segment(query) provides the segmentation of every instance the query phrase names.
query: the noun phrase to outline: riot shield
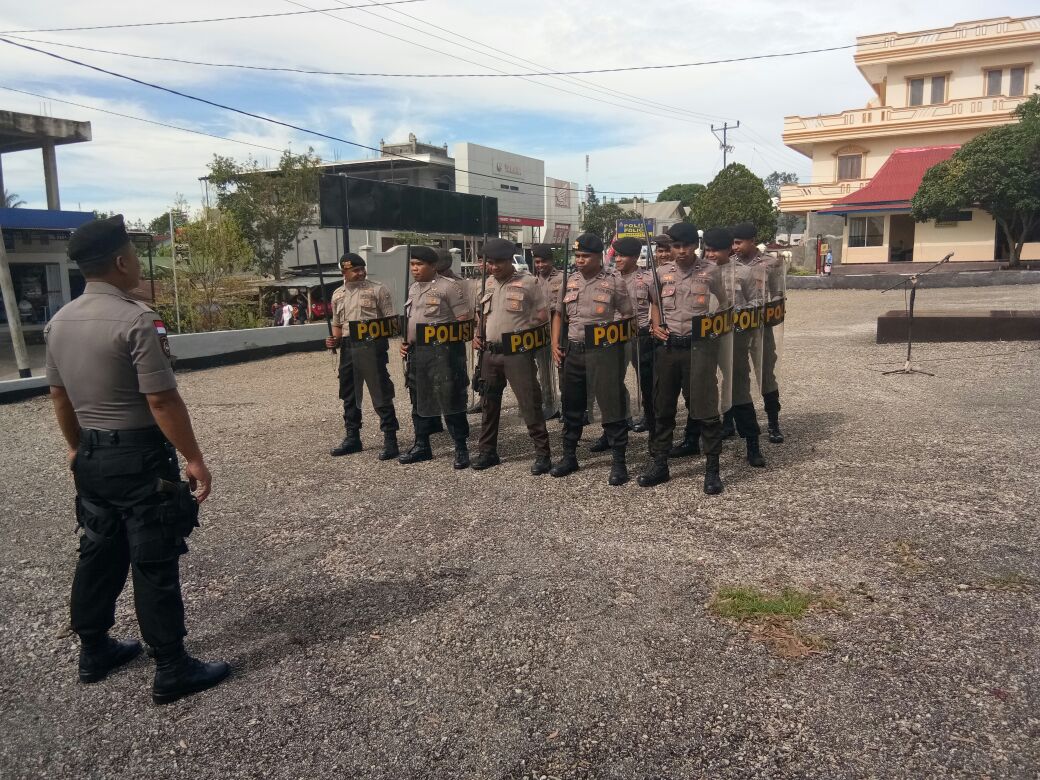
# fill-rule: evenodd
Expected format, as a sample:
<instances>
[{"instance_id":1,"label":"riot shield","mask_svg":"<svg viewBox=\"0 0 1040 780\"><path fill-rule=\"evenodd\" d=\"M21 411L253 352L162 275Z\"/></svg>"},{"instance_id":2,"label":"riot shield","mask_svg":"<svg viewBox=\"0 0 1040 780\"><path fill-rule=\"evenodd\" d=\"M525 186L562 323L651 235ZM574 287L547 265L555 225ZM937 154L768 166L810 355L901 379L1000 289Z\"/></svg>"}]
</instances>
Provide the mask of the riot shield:
<instances>
[{"instance_id":1,"label":"riot shield","mask_svg":"<svg viewBox=\"0 0 1040 780\"><path fill-rule=\"evenodd\" d=\"M468 401L467 344L473 338L473 320L444 323L418 323L416 327L416 340L409 359L414 362L414 374L416 390L416 413L421 417L437 417L465 413Z\"/></svg>"},{"instance_id":2,"label":"riot shield","mask_svg":"<svg viewBox=\"0 0 1040 780\"><path fill-rule=\"evenodd\" d=\"M517 399L519 410L527 425L547 419L560 411L560 401L557 386L557 373L551 357L549 322L527 330L503 334L500 348L507 381Z\"/></svg>"},{"instance_id":3,"label":"riot shield","mask_svg":"<svg viewBox=\"0 0 1040 780\"><path fill-rule=\"evenodd\" d=\"M768 297L764 305L762 339L762 370L760 376L762 394L766 395L778 391L777 373L779 361L783 351L784 325L786 310L786 269L783 259L776 258L766 265L768 272L766 279L766 293Z\"/></svg>"},{"instance_id":4,"label":"riot shield","mask_svg":"<svg viewBox=\"0 0 1040 780\"><path fill-rule=\"evenodd\" d=\"M713 303L707 314L694 318L691 331L689 416L694 419L702 420L720 417L732 406L733 390L734 301L735 297L733 263L715 267L712 283Z\"/></svg>"},{"instance_id":5,"label":"riot shield","mask_svg":"<svg viewBox=\"0 0 1040 780\"><path fill-rule=\"evenodd\" d=\"M634 316L624 319L587 325L585 335L585 348L584 352L586 377L587 407L590 420L605 424L628 419L630 415L629 395L625 383L633 342L637 336L637 325Z\"/></svg>"},{"instance_id":6,"label":"riot shield","mask_svg":"<svg viewBox=\"0 0 1040 780\"><path fill-rule=\"evenodd\" d=\"M377 409L392 403L394 396L394 389L387 372L389 339L401 335L401 319L395 316L371 320L351 321L347 323L342 344L344 359L350 362L354 383L356 404L360 408L363 402L364 391L366 388L373 407Z\"/></svg>"},{"instance_id":7,"label":"riot shield","mask_svg":"<svg viewBox=\"0 0 1040 780\"><path fill-rule=\"evenodd\" d=\"M751 267L732 260L734 279L733 350L733 393L732 402L734 406L750 404L754 402L753 388L760 388L762 372L762 332L765 309L765 278Z\"/></svg>"}]
</instances>

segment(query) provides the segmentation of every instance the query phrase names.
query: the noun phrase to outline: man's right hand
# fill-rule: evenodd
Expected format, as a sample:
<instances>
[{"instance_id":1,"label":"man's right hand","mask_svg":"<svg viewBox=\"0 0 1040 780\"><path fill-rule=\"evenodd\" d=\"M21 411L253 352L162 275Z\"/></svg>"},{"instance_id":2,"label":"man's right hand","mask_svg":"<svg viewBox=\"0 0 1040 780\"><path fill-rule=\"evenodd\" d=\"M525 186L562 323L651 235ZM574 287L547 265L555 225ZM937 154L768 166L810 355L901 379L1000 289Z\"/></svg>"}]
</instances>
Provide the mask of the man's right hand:
<instances>
[{"instance_id":1,"label":"man's right hand","mask_svg":"<svg viewBox=\"0 0 1040 780\"><path fill-rule=\"evenodd\" d=\"M667 328L656 324L651 324L651 331L654 337L661 341L667 341L669 336L669 332Z\"/></svg>"},{"instance_id":2,"label":"man's right hand","mask_svg":"<svg viewBox=\"0 0 1040 780\"><path fill-rule=\"evenodd\" d=\"M338 347L341 339L336 337L331 336L326 338L325 342L325 346L329 349L334 349Z\"/></svg>"},{"instance_id":3,"label":"man's right hand","mask_svg":"<svg viewBox=\"0 0 1040 780\"><path fill-rule=\"evenodd\" d=\"M553 353L554 361L557 367L562 366L565 356L564 352L559 346L553 345Z\"/></svg>"},{"instance_id":4,"label":"man's right hand","mask_svg":"<svg viewBox=\"0 0 1040 780\"><path fill-rule=\"evenodd\" d=\"M212 477L210 471L202 459L195 461L188 461L185 466L185 473L188 479L189 487L195 496L196 500L201 504L207 498L211 491Z\"/></svg>"},{"instance_id":5,"label":"man's right hand","mask_svg":"<svg viewBox=\"0 0 1040 780\"><path fill-rule=\"evenodd\" d=\"M400 352L402 358L408 357L406 356L410 348L410 344L406 341L401 343Z\"/></svg>"}]
</instances>

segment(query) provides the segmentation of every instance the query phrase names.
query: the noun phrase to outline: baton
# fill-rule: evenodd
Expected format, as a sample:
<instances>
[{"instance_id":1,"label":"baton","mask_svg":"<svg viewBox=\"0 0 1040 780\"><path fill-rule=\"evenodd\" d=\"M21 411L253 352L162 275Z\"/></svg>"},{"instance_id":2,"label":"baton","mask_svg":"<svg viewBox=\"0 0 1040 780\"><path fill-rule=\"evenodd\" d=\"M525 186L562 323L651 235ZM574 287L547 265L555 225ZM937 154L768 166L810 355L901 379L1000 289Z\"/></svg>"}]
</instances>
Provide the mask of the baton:
<instances>
[{"instance_id":1,"label":"baton","mask_svg":"<svg viewBox=\"0 0 1040 780\"><path fill-rule=\"evenodd\" d=\"M313 244L318 270L319 279L321 287L321 301L322 303L329 335L330 338L333 337L333 333L330 310L325 300L325 284L318 244L317 239L313 239ZM331 353L335 355L337 352L337 347L331 347Z\"/></svg>"}]
</instances>

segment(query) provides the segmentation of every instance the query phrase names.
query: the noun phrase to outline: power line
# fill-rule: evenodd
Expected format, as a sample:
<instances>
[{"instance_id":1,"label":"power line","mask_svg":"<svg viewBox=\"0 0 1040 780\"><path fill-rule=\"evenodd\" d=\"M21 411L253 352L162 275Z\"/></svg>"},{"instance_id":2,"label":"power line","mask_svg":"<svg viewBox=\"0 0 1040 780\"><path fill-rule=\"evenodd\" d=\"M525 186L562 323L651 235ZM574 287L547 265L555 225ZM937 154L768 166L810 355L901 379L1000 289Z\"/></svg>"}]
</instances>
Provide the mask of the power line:
<instances>
[{"instance_id":1,"label":"power line","mask_svg":"<svg viewBox=\"0 0 1040 780\"><path fill-rule=\"evenodd\" d=\"M270 18L305 15L317 13L322 13L327 10L359 8L363 6L345 6L341 3L338 8L320 9L310 9L303 11L293 11L199 19L101 25L57 28L46 28L0 31L0 35L23 33L58 32L88 31L99 30L167 26ZM425 0L385 0L374 4L378 6L421 2Z\"/></svg>"}]
</instances>

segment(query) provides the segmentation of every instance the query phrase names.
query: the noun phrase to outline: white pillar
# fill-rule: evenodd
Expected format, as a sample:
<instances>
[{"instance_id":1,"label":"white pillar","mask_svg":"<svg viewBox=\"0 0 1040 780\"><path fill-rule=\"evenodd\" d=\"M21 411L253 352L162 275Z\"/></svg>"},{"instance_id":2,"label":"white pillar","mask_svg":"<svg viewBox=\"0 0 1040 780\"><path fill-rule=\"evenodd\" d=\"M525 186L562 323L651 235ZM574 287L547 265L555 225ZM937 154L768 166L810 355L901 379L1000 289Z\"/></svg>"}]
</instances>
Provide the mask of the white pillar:
<instances>
[{"instance_id":1,"label":"white pillar","mask_svg":"<svg viewBox=\"0 0 1040 780\"><path fill-rule=\"evenodd\" d=\"M44 142L42 150L47 206L48 210L60 210L60 202L55 147L52 142Z\"/></svg>"},{"instance_id":2,"label":"white pillar","mask_svg":"<svg viewBox=\"0 0 1040 780\"><path fill-rule=\"evenodd\" d=\"M28 356L21 324L21 319L15 295L15 291L6 252L2 238L2 229L0 229L0 293L2 293L18 370L19 376L23 378L31 377L31 373Z\"/></svg>"}]
</instances>

